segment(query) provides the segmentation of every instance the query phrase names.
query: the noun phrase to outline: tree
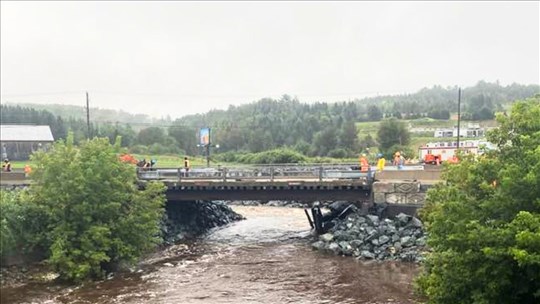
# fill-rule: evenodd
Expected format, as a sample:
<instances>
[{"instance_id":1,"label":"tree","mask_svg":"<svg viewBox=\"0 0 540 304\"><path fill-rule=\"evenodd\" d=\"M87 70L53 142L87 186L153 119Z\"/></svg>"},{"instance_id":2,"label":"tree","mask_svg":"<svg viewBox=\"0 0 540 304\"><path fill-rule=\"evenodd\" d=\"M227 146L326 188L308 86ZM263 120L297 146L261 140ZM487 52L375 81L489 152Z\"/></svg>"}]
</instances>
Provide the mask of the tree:
<instances>
[{"instance_id":1,"label":"tree","mask_svg":"<svg viewBox=\"0 0 540 304\"><path fill-rule=\"evenodd\" d=\"M131 262L160 242L159 231L159 223L163 213L164 187L162 183L148 183L145 190L138 190L134 168L130 165L119 161L118 154L120 147L119 138L116 146L112 146L107 138L97 138L84 142L80 148L73 145L73 134L69 134L66 142L58 141L48 153L40 152L33 155L36 166L33 172L33 182L29 191L32 203L43 206L48 215L49 228L46 237L49 254L48 261L59 273L61 278L74 281L80 281L89 278L102 278L107 270L111 270L122 262Z\"/></svg>"},{"instance_id":2,"label":"tree","mask_svg":"<svg viewBox=\"0 0 540 304\"><path fill-rule=\"evenodd\" d=\"M427 203L421 213L429 235L428 242L433 251L427 258L423 273L418 280L418 286L431 303L540 303L540 119L540 94L532 99L514 104L510 116L498 115L499 128L488 133L488 139L499 148L478 158L462 155L460 163L446 167L444 175L445 182L429 191Z\"/></svg>"},{"instance_id":3,"label":"tree","mask_svg":"<svg viewBox=\"0 0 540 304\"><path fill-rule=\"evenodd\" d=\"M151 127L143 129L142 129L137 136L137 142L143 145L147 145L148 146L155 143L163 143L163 142L165 138L165 133L162 128L156 127Z\"/></svg>"},{"instance_id":4,"label":"tree","mask_svg":"<svg viewBox=\"0 0 540 304\"><path fill-rule=\"evenodd\" d=\"M335 149L337 145L337 132L333 127L328 127L321 131L315 134L313 142L313 146L316 150L316 154L319 156L325 156L331 150Z\"/></svg>"},{"instance_id":5,"label":"tree","mask_svg":"<svg viewBox=\"0 0 540 304\"><path fill-rule=\"evenodd\" d=\"M379 148L382 153L390 153L389 149L395 145L407 146L410 141L410 134L405 123L394 118L393 118L383 120L379 125L379 128L377 134L379 144Z\"/></svg>"},{"instance_id":6,"label":"tree","mask_svg":"<svg viewBox=\"0 0 540 304\"><path fill-rule=\"evenodd\" d=\"M371 121L379 121L382 119L383 115L383 114L379 107L375 105L370 105L368 108L368 120Z\"/></svg>"},{"instance_id":7,"label":"tree","mask_svg":"<svg viewBox=\"0 0 540 304\"><path fill-rule=\"evenodd\" d=\"M358 131L354 122L352 121L347 121L343 123L343 124L341 129L339 133L339 148L342 148L346 150L353 151L357 151L359 142L358 137Z\"/></svg>"},{"instance_id":8,"label":"tree","mask_svg":"<svg viewBox=\"0 0 540 304\"><path fill-rule=\"evenodd\" d=\"M184 126L174 125L168 128L168 132L169 136L173 137L178 144L179 148L185 151L191 155L195 155L197 152L197 132L195 128Z\"/></svg>"}]
</instances>

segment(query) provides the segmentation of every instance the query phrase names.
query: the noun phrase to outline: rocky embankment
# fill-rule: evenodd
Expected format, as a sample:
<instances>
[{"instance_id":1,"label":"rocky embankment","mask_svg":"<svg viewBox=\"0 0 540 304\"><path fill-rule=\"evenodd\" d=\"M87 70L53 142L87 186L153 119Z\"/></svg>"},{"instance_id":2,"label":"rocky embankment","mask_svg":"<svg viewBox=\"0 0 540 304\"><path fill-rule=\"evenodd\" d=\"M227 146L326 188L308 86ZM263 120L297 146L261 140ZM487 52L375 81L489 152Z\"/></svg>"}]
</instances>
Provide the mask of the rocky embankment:
<instances>
[{"instance_id":1,"label":"rocky embankment","mask_svg":"<svg viewBox=\"0 0 540 304\"><path fill-rule=\"evenodd\" d=\"M375 215L361 215L358 211L354 211L342 219L336 218L331 221L329 226L332 226L327 233L318 236L318 240L311 244L314 249L333 253L337 255L353 256L358 259L374 260L394 260L414 262L419 262L423 260L423 252L427 251L426 242L426 237L423 230L423 223L417 218L401 213L393 218L384 218L382 219Z\"/></svg>"},{"instance_id":2,"label":"rocky embankment","mask_svg":"<svg viewBox=\"0 0 540 304\"><path fill-rule=\"evenodd\" d=\"M192 238L205 232L212 228L224 225L236 221L244 219L241 215L235 212L222 201L202 201L200 202L168 202L166 205L166 211L161 226L162 233L164 237L164 244L169 245L187 239Z\"/></svg>"}]
</instances>

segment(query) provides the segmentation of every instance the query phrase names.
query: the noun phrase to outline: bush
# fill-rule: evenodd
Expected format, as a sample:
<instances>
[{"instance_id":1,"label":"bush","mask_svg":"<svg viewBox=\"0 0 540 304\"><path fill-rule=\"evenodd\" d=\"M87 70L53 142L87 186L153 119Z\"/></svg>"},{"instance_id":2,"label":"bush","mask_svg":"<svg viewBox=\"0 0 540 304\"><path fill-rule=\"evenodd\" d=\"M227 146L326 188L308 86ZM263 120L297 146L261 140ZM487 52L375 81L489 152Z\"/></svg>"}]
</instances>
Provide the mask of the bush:
<instances>
[{"instance_id":1,"label":"bush","mask_svg":"<svg viewBox=\"0 0 540 304\"><path fill-rule=\"evenodd\" d=\"M348 151L342 148L337 148L330 151L329 150L328 156L334 158L345 158L349 156L350 154Z\"/></svg>"},{"instance_id":2,"label":"bush","mask_svg":"<svg viewBox=\"0 0 540 304\"><path fill-rule=\"evenodd\" d=\"M291 163L300 163L306 161L306 157L303 155L293 150L287 149L276 149L274 150L266 151L254 154L251 159L249 159L250 163L261 164L270 164Z\"/></svg>"},{"instance_id":3,"label":"bush","mask_svg":"<svg viewBox=\"0 0 540 304\"><path fill-rule=\"evenodd\" d=\"M67 142L58 141L48 153L41 152L33 154L33 161L37 164L33 174L34 183L30 186L29 193L32 200L44 208L49 218L49 228L46 235L49 242L49 262L59 273L61 278L73 281L79 281L89 278L101 278L121 262L133 262L142 254L160 242L159 233L159 223L163 213L164 187L162 183L149 183L143 191L137 190L135 169L131 165L121 162L118 157L119 146L112 146L106 138L98 138L84 142L80 148L73 146L73 138L70 133Z\"/></svg>"},{"instance_id":4,"label":"bush","mask_svg":"<svg viewBox=\"0 0 540 304\"><path fill-rule=\"evenodd\" d=\"M13 190L14 191L0 190L0 256L4 259L8 256L16 254L20 255L24 255L41 251L46 247L46 233L49 220L44 208L39 205L32 202L25 191Z\"/></svg>"}]
</instances>

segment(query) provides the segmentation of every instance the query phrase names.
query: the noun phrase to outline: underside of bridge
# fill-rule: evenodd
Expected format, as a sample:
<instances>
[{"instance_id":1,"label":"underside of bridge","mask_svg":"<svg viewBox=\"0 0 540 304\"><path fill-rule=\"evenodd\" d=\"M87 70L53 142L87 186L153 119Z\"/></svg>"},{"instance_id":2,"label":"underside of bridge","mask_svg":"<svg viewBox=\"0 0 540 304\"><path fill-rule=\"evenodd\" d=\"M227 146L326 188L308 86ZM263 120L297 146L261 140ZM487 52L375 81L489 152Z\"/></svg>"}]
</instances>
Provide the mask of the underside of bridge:
<instances>
[{"instance_id":1,"label":"underside of bridge","mask_svg":"<svg viewBox=\"0 0 540 304\"><path fill-rule=\"evenodd\" d=\"M203 190L191 189L169 189L166 194L169 201L209 200L259 200L263 201L276 200L289 200L310 202L311 201L330 201L345 200L353 202L366 202L370 200L370 189L314 189L296 190L288 189L207 189Z\"/></svg>"}]
</instances>

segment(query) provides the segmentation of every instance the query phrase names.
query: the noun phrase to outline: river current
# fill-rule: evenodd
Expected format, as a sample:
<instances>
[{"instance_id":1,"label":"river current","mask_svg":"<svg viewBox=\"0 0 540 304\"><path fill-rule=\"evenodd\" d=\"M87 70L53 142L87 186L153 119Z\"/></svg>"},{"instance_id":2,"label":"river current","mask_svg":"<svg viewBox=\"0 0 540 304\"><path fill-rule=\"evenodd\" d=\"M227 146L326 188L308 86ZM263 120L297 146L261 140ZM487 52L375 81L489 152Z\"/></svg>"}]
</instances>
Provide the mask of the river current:
<instances>
[{"instance_id":1,"label":"river current","mask_svg":"<svg viewBox=\"0 0 540 304\"><path fill-rule=\"evenodd\" d=\"M89 283L76 287L52 283L34 283L1 289L1 303L185 303L270 303L415 303L412 288L413 277L418 273L418 265L394 262L361 262L349 257L341 257L314 251L309 247L310 231L303 209L279 207L232 206L235 211L243 215L248 219L214 229L202 237L188 244L171 246L148 257L136 268L129 272L123 272L102 281Z\"/></svg>"}]
</instances>

